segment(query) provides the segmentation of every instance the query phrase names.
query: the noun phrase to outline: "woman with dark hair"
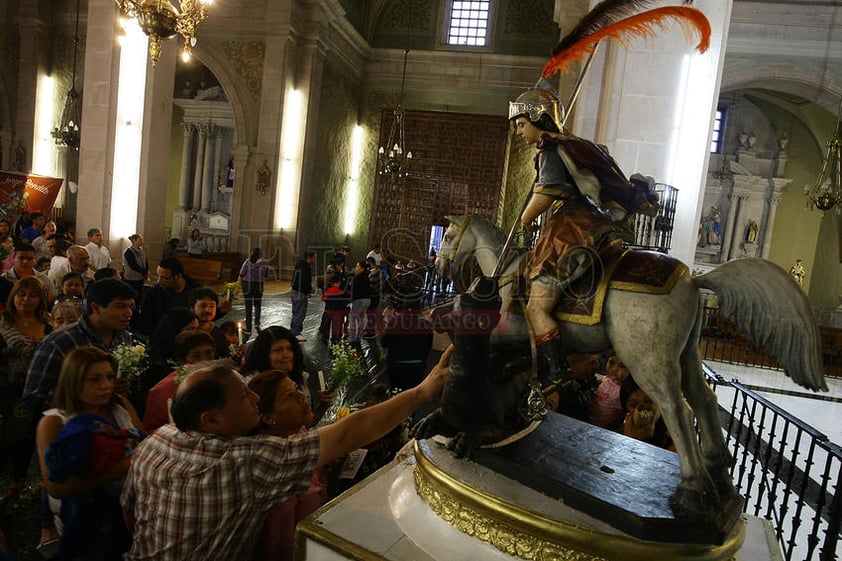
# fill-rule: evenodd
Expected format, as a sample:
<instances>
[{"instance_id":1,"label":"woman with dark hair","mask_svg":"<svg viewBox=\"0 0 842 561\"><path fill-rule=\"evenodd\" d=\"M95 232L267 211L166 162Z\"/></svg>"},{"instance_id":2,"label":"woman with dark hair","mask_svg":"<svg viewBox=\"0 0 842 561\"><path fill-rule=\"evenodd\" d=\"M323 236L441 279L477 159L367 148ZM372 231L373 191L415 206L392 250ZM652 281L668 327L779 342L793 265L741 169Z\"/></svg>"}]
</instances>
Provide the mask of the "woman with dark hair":
<instances>
[{"instance_id":1,"label":"woman with dark hair","mask_svg":"<svg viewBox=\"0 0 842 561\"><path fill-rule=\"evenodd\" d=\"M304 371L304 357L301 345L289 329L281 326L271 326L261 332L248 350L242 372L246 376L267 370L277 370L288 376L301 390L307 397L310 404L314 410L318 421L333 401L333 394L329 393L318 387L318 381Z\"/></svg>"},{"instance_id":2,"label":"woman with dark hair","mask_svg":"<svg viewBox=\"0 0 842 561\"><path fill-rule=\"evenodd\" d=\"M207 249L206 241L203 238L202 234L198 228L193 228L190 237L187 242L187 256L193 258L201 258Z\"/></svg>"},{"instance_id":3,"label":"woman with dark hair","mask_svg":"<svg viewBox=\"0 0 842 561\"><path fill-rule=\"evenodd\" d=\"M27 372L36 347L51 330L47 308L48 302L43 282L34 276L21 279L13 286L0 320L0 339L5 343L0 358L4 366L0 380L0 412L4 421L0 425L0 471L11 459L13 470L12 482L6 496L13 496L17 494L24 482L34 449L34 436L33 411L24 404L21 397Z\"/></svg>"},{"instance_id":4,"label":"woman with dark hair","mask_svg":"<svg viewBox=\"0 0 842 561\"><path fill-rule=\"evenodd\" d=\"M242 372L246 375L254 374L266 370L278 370L290 377L298 385L303 384L304 360L304 355L300 344L290 330L281 326L271 326L262 330L248 350Z\"/></svg>"},{"instance_id":5,"label":"woman with dark hair","mask_svg":"<svg viewBox=\"0 0 842 561\"><path fill-rule=\"evenodd\" d=\"M131 404L114 391L117 366L115 357L102 350L94 347L80 347L70 352L63 362L54 399L55 408L45 411L37 429L38 456L43 483L51 498L50 505L61 535L58 559L117 559L131 545L131 536L124 526L119 499L123 479L128 471L130 451L143 436L141 423Z\"/></svg>"},{"instance_id":6,"label":"woman with dark hair","mask_svg":"<svg viewBox=\"0 0 842 561\"><path fill-rule=\"evenodd\" d=\"M245 329L246 333L251 334L253 325L260 331L261 310L264 281L268 272L268 262L260 257L260 248L254 248L249 258L244 261L239 272L239 280L242 286L242 290L245 301L246 315L246 322ZM254 325L251 319L254 318Z\"/></svg>"},{"instance_id":7,"label":"woman with dark hair","mask_svg":"<svg viewBox=\"0 0 842 561\"><path fill-rule=\"evenodd\" d=\"M308 400L295 383L283 372L276 370L267 370L257 374L249 380L248 388L259 396L258 409L260 416L259 433L287 437L306 431L315 423L315 416ZM314 472L311 484L307 490L292 497L271 509L268 514L261 539L259 559L283 561L292 561L293 557L295 528L297 523L325 503L327 499L327 473L321 468Z\"/></svg>"}]
</instances>

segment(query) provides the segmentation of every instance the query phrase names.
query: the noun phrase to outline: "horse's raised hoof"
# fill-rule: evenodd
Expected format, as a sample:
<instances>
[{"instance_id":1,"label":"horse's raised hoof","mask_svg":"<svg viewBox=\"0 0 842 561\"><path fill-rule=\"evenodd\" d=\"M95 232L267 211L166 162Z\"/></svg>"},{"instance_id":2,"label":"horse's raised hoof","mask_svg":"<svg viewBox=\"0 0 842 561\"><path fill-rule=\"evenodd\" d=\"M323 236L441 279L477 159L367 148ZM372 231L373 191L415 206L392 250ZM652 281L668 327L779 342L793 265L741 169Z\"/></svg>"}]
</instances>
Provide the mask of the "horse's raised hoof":
<instances>
[{"instance_id":1,"label":"horse's raised hoof","mask_svg":"<svg viewBox=\"0 0 842 561\"><path fill-rule=\"evenodd\" d=\"M429 414L415 424L410 430L410 434L413 438L420 439L427 439L437 435L441 435L451 437L457 434L457 430L446 421L440 409L436 409L435 411Z\"/></svg>"}]
</instances>

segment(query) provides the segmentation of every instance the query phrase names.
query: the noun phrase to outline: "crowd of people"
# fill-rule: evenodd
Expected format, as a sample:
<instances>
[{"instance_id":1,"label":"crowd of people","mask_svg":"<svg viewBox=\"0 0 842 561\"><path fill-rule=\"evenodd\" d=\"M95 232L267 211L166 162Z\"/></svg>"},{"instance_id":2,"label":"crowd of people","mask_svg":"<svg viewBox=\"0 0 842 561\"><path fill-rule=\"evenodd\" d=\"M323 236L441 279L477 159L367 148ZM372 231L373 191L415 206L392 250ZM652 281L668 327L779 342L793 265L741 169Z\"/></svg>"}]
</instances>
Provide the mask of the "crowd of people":
<instances>
[{"instance_id":1,"label":"crowd of people","mask_svg":"<svg viewBox=\"0 0 842 561\"><path fill-rule=\"evenodd\" d=\"M331 472L337 459L370 442L386 442L408 415L439 395L449 368L450 350L427 375L434 330L420 309L417 285L406 291L393 278L395 271L376 245L363 259L351 263L347 246L335 254L324 274L322 336L333 344L343 338L359 351L363 338L376 339L385 350L386 382L369 405L338 422L322 421L334 397L305 367L303 327L309 300L318 287L314 253L305 253L297 263L291 285L292 313L290 327L261 326L261 303L269 265L256 247L238 270L246 307L246 337L239 324L225 319L232 303L188 276L176 254L163 256L155 267L146 255L142 236L134 233L122 256L122 270L115 269L99 228L87 231L88 245L79 245L43 216L35 217L16 239L11 223L0 221L0 246L9 249L0 281L4 305L0 317L0 469L10 463L12 475L7 497L14 497L22 488L34 453L42 477L39 551L45 559L178 559L193 551L200 558L291 559L295 524L332 496ZM616 355L602 365L597 355L575 355L567 362L573 383L547 397L552 409L663 447L671 444L656 406L638 388ZM147 359L142 372L124 373L118 356L143 342Z\"/></svg>"},{"instance_id":2,"label":"crowd of people","mask_svg":"<svg viewBox=\"0 0 842 561\"><path fill-rule=\"evenodd\" d=\"M568 355L565 379L572 380L569 384L561 385L546 398L549 409L586 422L671 451L675 450L658 406L637 384L627 368L616 354L603 355L584 353Z\"/></svg>"},{"instance_id":3,"label":"crowd of people","mask_svg":"<svg viewBox=\"0 0 842 561\"><path fill-rule=\"evenodd\" d=\"M130 236L119 270L114 267L100 229L89 230L87 245L78 245L53 223L36 214L16 238L11 222L0 221L0 247L7 248L0 285L4 292L0 321L0 468L12 467L8 498L21 493L34 454L42 481L39 500L41 533L37 551L46 559L180 559L188 552L201 558L292 559L295 523L328 500L328 475L340 457L388 434L416 409L439 396L448 371L449 352L425 379L426 353L420 375L413 375L400 394L334 422L320 422L334 397L304 371L301 326L307 308L293 310L293 331L278 325L261 328L261 301L268 265L256 248L239 270L247 312L246 338L239 324L225 320L232 303L188 276L178 256L162 257L155 267L146 255L141 234ZM312 255L305 255L297 283L306 297L313 291ZM123 356L140 345L146 358L139 372L123 371ZM378 301L369 290L363 309ZM362 281L347 287L359 297ZM363 334L365 314L354 333ZM253 326L258 334L249 341Z\"/></svg>"}]
</instances>

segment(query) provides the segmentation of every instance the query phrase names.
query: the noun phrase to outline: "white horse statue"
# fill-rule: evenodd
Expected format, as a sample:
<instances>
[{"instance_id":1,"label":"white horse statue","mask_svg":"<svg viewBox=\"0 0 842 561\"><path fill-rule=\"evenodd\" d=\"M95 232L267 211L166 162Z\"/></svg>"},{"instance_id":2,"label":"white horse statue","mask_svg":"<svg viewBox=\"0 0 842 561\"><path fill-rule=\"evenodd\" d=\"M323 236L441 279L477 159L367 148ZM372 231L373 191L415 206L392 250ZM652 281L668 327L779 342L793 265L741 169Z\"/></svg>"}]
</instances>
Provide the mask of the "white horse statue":
<instances>
[{"instance_id":1,"label":"white horse statue","mask_svg":"<svg viewBox=\"0 0 842 561\"><path fill-rule=\"evenodd\" d=\"M799 384L812 390L827 390L823 375L819 333L806 298L789 274L770 262L758 259L744 259L732 261L705 275L693 278L685 266L673 258L652 252L640 252L646 255L637 261L639 269L666 259L675 267L675 284L666 293L647 293L608 286L603 302L601 318L592 325L564 321L558 322L562 341L568 352L598 352L611 348L628 367L636 382L659 405L680 459L682 481L673 495L672 505L681 509L707 508L734 493L728 470L732 460L723 438L715 395L706 382L701 365L699 338L702 320L701 288L712 290L718 295L720 316L734 323L755 345L763 346L768 354L777 358L787 375ZM505 237L501 230L486 220L475 216L450 217L436 264L437 273L456 275L471 257L475 257L485 277L493 274ZM504 315L517 307L511 292L523 261L529 256L522 251L510 253L498 280ZM698 421L701 443L697 435L694 419Z\"/></svg>"}]
</instances>

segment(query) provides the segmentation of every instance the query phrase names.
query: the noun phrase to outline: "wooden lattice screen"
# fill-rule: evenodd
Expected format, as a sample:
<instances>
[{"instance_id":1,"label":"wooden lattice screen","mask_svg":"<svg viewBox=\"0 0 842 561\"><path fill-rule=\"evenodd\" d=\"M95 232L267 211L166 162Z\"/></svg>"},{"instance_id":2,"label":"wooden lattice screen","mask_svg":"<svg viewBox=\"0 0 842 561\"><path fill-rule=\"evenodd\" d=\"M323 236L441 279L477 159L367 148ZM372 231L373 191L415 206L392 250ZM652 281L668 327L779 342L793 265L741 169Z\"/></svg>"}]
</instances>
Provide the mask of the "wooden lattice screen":
<instances>
[{"instance_id":1,"label":"wooden lattice screen","mask_svg":"<svg viewBox=\"0 0 842 561\"><path fill-rule=\"evenodd\" d=\"M405 117L406 145L413 155L408 177L400 178L387 174L375 176L375 192L369 232L369 247L380 241L384 254L392 259L406 262L413 260L420 264L426 263L428 244L432 225L445 225L445 215L476 214L497 222L504 174L509 126L506 117L422 111L407 111ZM386 145L393 118L393 109L384 109L382 115L379 146Z\"/></svg>"}]
</instances>

